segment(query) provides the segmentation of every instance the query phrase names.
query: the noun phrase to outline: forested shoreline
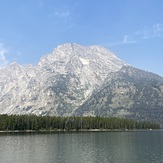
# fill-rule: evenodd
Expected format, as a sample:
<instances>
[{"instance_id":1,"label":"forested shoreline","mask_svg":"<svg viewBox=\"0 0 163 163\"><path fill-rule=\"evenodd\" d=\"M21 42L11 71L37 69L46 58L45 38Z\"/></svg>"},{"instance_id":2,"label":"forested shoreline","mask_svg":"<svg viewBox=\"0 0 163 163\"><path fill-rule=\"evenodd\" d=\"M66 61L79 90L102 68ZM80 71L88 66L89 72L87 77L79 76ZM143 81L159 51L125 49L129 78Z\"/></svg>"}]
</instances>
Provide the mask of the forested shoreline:
<instances>
[{"instance_id":1,"label":"forested shoreline","mask_svg":"<svg viewBox=\"0 0 163 163\"><path fill-rule=\"evenodd\" d=\"M142 122L129 119L118 118L112 117L98 117L100 116L92 117L68 117L50 116L46 116L26 115L8 115L4 114L6 115L0 115L0 131L17 131L15 130L22 131L32 130L35 131L40 131L44 130L47 131L56 130L54 131L64 130L68 131L69 130L73 130L77 131L82 130L98 129L115 130L122 130L147 129L160 129L160 125L157 123L145 121Z\"/></svg>"}]
</instances>

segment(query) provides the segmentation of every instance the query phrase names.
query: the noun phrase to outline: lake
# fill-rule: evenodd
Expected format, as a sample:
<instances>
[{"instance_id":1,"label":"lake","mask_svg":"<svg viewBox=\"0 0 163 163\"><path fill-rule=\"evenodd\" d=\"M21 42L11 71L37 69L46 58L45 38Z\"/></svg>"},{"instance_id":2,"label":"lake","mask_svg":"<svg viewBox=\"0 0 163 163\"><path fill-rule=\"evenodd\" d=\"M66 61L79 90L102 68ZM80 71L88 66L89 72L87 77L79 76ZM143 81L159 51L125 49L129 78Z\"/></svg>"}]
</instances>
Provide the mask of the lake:
<instances>
[{"instance_id":1,"label":"lake","mask_svg":"<svg viewBox=\"0 0 163 163\"><path fill-rule=\"evenodd\" d=\"M122 132L85 132L53 133L0 133L0 163L158 163L163 162L163 131L126 131Z\"/></svg>"}]
</instances>

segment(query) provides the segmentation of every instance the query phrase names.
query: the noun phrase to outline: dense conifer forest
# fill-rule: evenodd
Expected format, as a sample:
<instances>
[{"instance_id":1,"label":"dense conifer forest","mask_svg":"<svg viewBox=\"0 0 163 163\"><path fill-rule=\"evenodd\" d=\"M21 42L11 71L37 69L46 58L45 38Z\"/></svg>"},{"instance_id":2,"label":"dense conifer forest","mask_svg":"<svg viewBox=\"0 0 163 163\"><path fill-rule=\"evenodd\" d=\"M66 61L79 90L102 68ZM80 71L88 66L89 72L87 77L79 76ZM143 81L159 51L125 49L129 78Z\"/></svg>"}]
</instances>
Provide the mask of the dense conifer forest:
<instances>
[{"instance_id":1,"label":"dense conifer forest","mask_svg":"<svg viewBox=\"0 0 163 163\"><path fill-rule=\"evenodd\" d=\"M117 118L113 117L112 118L108 117L98 117L100 116L92 117L66 117L46 116L26 115L0 115L0 129L1 131L28 130L33 130L37 131L46 130L75 130L77 131L83 129L105 129L112 130L119 129L123 130L128 129L128 130L139 129L160 129L160 125L156 123L143 121L145 122L138 122L134 120Z\"/></svg>"}]
</instances>

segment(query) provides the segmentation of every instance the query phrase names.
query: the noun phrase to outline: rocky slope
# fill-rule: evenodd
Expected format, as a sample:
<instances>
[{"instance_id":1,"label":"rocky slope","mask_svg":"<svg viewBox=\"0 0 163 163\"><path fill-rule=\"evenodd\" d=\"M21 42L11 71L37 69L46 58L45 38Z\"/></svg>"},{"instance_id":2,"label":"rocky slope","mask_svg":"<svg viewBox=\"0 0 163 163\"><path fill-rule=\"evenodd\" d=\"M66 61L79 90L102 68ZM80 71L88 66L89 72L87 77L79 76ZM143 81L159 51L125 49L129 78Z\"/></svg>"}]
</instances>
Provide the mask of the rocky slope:
<instances>
[{"instance_id":1,"label":"rocky slope","mask_svg":"<svg viewBox=\"0 0 163 163\"><path fill-rule=\"evenodd\" d=\"M70 115L90 116L88 115L94 116L98 115L105 116L115 116L126 117L143 120L159 120L163 119L163 78L155 74L134 68L130 66L118 58L111 52L99 46L92 46L86 47L76 44L65 44L57 47L52 53L42 57L36 66L29 65L24 67L15 63L9 65L0 69L0 114L26 114L49 115L72 116Z\"/></svg>"},{"instance_id":2,"label":"rocky slope","mask_svg":"<svg viewBox=\"0 0 163 163\"><path fill-rule=\"evenodd\" d=\"M101 47L97 46L84 47L77 44L65 44L60 46L59 46L50 54L42 57L39 62L37 66L31 66L31 65L24 67L14 63L5 67L0 70L0 91L0 113L3 114L5 113L10 114L30 114L55 115L69 115L75 109L79 106L92 94L93 90L97 89L104 81L106 79L109 72L115 72L120 70L126 64L115 56L113 53Z\"/></svg>"},{"instance_id":3,"label":"rocky slope","mask_svg":"<svg viewBox=\"0 0 163 163\"><path fill-rule=\"evenodd\" d=\"M95 91L88 100L76 110L75 110L74 114L79 116L84 115L89 115L93 116L97 115L104 116L111 116L131 118L141 120L158 121L162 122L163 116L163 78L155 74L131 67L132 66L124 66L119 72L111 73L107 76L109 76L101 87L101 88Z\"/></svg>"}]
</instances>

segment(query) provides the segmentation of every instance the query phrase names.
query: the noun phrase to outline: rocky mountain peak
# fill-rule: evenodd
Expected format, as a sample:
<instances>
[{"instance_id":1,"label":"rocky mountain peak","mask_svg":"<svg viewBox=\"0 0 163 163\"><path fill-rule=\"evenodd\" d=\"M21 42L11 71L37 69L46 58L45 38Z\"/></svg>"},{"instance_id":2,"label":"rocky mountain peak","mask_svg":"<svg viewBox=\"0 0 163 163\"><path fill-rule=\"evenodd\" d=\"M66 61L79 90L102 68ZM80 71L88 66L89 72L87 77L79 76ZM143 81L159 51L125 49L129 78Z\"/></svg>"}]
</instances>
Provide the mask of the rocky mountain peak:
<instances>
[{"instance_id":1,"label":"rocky mountain peak","mask_svg":"<svg viewBox=\"0 0 163 163\"><path fill-rule=\"evenodd\" d=\"M1 85L0 108L1 108L0 113L5 113L22 114L26 113L43 114L68 115L72 110L76 108L84 102L86 98L90 96L92 92L101 85L106 78L109 72L115 72L120 70L126 63L116 57L113 53L99 46L89 46L85 47L74 43L72 44L68 43L68 44L59 45L58 47L53 50L53 52L42 57L36 66L29 65L24 67L15 63L11 64L0 70L1 75L0 80Z\"/></svg>"},{"instance_id":2,"label":"rocky mountain peak","mask_svg":"<svg viewBox=\"0 0 163 163\"><path fill-rule=\"evenodd\" d=\"M48 65L56 64L57 63L61 65L65 66L73 62L73 61L79 63L83 65L84 66L91 67L96 64L98 67L103 68L104 68L101 63L105 62L104 66L107 65L107 67L106 67L108 71L116 71L123 67L125 65L126 65L123 61L118 58L110 51L102 47L98 46L89 46L85 47L74 43L72 44L69 43L58 46L57 49L56 47L52 53L42 57L39 62L38 65L44 67L45 67Z\"/></svg>"},{"instance_id":3,"label":"rocky mountain peak","mask_svg":"<svg viewBox=\"0 0 163 163\"><path fill-rule=\"evenodd\" d=\"M110 51L100 46L82 46L74 43L72 44L68 43L59 46L53 50L53 52L42 57L36 66L28 65L24 67L16 63L13 63L5 67L0 69L0 114L26 114L49 115L69 116L72 115L82 115L86 116L90 115L115 116L129 116L136 114L141 117L141 114L137 113L135 109L141 110L142 105L145 109L143 115L146 115L145 111L149 108L157 108L157 110L163 110L163 78L155 74L140 70L131 66L130 66L120 59Z\"/></svg>"}]
</instances>

